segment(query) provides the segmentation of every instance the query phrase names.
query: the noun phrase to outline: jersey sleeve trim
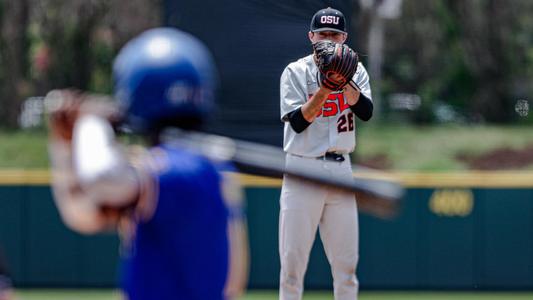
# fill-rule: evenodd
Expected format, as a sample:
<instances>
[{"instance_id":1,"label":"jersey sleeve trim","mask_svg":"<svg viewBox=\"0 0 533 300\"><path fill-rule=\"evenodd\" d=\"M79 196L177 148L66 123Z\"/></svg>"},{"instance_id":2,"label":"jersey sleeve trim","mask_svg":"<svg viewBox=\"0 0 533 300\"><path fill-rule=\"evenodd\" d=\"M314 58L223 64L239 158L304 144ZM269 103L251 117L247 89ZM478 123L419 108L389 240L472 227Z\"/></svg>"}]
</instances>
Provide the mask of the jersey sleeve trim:
<instances>
[{"instance_id":1,"label":"jersey sleeve trim","mask_svg":"<svg viewBox=\"0 0 533 300\"><path fill-rule=\"evenodd\" d=\"M304 131L311 123L307 121L304 117L300 106L300 108L297 109L291 112L287 115L291 126L293 130L297 133L300 133Z\"/></svg>"},{"instance_id":2,"label":"jersey sleeve trim","mask_svg":"<svg viewBox=\"0 0 533 300\"><path fill-rule=\"evenodd\" d=\"M373 104L371 100L363 94L361 93L357 102L357 103L352 106L350 106L350 108L355 115L360 119L364 121L368 121L372 117L373 111Z\"/></svg>"}]
</instances>

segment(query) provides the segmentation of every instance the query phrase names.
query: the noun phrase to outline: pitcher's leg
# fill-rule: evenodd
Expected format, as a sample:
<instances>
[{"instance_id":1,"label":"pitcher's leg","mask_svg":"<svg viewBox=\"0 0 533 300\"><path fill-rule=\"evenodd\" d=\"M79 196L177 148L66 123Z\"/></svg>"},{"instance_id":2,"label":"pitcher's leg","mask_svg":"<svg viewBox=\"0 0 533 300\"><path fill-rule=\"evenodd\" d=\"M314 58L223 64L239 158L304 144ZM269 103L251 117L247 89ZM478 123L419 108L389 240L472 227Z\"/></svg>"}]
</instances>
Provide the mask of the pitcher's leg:
<instances>
[{"instance_id":1,"label":"pitcher's leg","mask_svg":"<svg viewBox=\"0 0 533 300\"><path fill-rule=\"evenodd\" d=\"M355 273L359 256L359 251L358 249L359 237L357 207L355 199L353 195L349 195L342 193L337 194L333 194L331 198L326 201L320 226L320 235L323 242L326 255L330 264L334 281L334 294L336 300L353 300L357 298L359 284Z\"/></svg>"},{"instance_id":2,"label":"pitcher's leg","mask_svg":"<svg viewBox=\"0 0 533 300\"><path fill-rule=\"evenodd\" d=\"M295 180L291 178L285 178L283 183L280 201L279 240L279 252L281 265L280 278L280 300L297 300L302 298L303 288L303 281L308 261L310 251L315 237L323 206L325 193L324 189Z\"/></svg>"}]
</instances>

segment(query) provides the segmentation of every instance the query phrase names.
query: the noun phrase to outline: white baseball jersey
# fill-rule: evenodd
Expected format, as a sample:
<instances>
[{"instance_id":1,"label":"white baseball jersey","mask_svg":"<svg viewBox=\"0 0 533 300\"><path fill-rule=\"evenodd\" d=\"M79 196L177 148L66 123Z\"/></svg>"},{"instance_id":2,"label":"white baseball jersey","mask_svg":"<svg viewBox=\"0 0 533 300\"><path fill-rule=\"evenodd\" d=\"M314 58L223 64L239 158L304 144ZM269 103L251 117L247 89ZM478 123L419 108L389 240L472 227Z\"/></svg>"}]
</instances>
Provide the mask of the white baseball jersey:
<instances>
[{"instance_id":1,"label":"white baseball jersey","mask_svg":"<svg viewBox=\"0 0 533 300\"><path fill-rule=\"evenodd\" d=\"M309 256L318 226L334 280L334 294L336 300L356 300L359 285L355 272L358 260L358 224L357 207L354 195L318 185L311 185L286 175L283 181L280 200L279 239L279 249L281 265L279 300L301 300L303 293L303 282ZM305 165L329 176L343 178L351 178L352 172L349 155L344 155L345 161L335 161L316 159L329 151L346 154L352 152L355 146L355 132L354 114L344 98L344 92L335 92L330 94L318 116L302 133L296 133L290 125L288 114L301 107L319 89L318 70L311 54L288 65L281 76L280 89L281 105L281 119L285 122L284 133L284 149L287 153L286 165ZM368 75L361 63L353 79L360 88L363 95L371 99L371 95Z\"/></svg>"},{"instance_id":2,"label":"white baseball jersey","mask_svg":"<svg viewBox=\"0 0 533 300\"><path fill-rule=\"evenodd\" d=\"M288 121L288 114L302 106L319 89L318 70L312 54L288 65L282 74L280 82L280 99L281 120L285 122L284 133L284 150L289 153L306 157L315 157L322 156L325 152L348 153L353 151L356 143L354 115L346 101L343 92L334 92L330 94L317 118L301 133L295 133ZM353 78L354 82L358 85L362 94L371 100L371 92L368 73L360 62L357 71Z\"/></svg>"}]
</instances>

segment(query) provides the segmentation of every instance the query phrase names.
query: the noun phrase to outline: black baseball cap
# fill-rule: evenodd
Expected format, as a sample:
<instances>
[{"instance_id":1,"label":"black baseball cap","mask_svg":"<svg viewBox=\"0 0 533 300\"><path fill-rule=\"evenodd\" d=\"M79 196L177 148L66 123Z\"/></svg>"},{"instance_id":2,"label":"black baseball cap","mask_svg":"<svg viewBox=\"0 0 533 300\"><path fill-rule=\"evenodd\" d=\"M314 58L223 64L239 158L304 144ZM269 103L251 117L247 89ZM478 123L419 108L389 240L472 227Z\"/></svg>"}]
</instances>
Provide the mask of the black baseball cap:
<instances>
[{"instance_id":1,"label":"black baseball cap","mask_svg":"<svg viewBox=\"0 0 533 300\"><path fill-rule=\"evenodd\" d=\"M346 21L344 15L338 10L328 7L329 8L322 9L315 13L311 20L310 29L311 32L331 31L343 33L346 33Z\"/></svg>"}]
</instances>

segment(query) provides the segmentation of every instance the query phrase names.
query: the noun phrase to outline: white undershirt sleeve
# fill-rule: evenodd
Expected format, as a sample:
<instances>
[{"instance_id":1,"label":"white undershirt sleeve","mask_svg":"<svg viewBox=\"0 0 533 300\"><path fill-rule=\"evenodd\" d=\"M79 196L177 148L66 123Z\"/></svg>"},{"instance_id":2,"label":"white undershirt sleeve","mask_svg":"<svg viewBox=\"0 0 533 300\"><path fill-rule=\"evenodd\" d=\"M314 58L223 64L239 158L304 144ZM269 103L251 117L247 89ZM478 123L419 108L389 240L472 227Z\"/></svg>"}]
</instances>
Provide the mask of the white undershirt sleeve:
<instances>
[{"instance_id":1,"label":"white undershirt sleeve","mask_svg":"<svg viewBox=\"0 0 533 300\"><path fill-rule=\"evenodd\" d=\"M95 201L115 206L119 206L123 203L128 203L138 192L138 179L135 170L127 161L124 154L116 141L114 132L107 120L94 115L86 115L81 117L75 124L73 136L73 166L75 175L78 179L81 187Z\"/></svg>"}]
</instances>

